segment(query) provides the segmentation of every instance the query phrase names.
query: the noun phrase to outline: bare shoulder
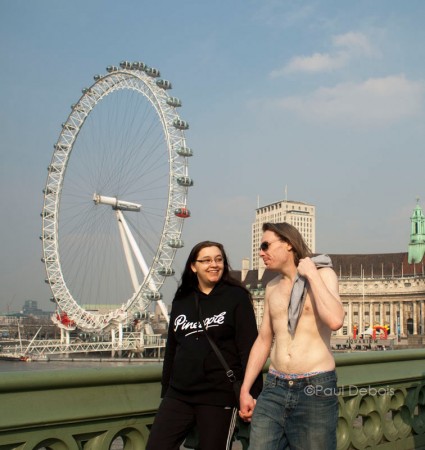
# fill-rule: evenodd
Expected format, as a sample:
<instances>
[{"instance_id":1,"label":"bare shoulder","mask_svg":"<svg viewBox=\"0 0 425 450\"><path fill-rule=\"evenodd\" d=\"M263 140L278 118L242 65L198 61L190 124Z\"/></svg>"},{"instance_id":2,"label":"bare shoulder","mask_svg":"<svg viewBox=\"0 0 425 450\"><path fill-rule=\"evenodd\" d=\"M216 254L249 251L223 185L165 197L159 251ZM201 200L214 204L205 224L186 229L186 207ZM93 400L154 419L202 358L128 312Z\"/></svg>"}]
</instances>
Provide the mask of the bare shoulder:
<instances>
[{"instance_id":1,"label":"bare shoulder","mask_svg":"<svg viewBox=\"0 0 425 450\"><path fill-rule=\"evenodd\" d=\"M334 269L330 268L319 268L318 272L323 282L328 289L336 295L339 293L339 283L338 278Z\"/></svg>"},{"instance_id":2,"label":"bare shoulder","mask_svg":"<svg viewBox=\"0 0 425 450\"><path fill-rule=\"evenodd\" d=\"M272 288L276 286L278 284L282 277L281 275L277 275L277 276L272 279L272 280L267 283L267 288Z\"/></svg>"},{"instance_id":3,"label":"bare shoulder","mask_svg":"<svg viewBox=\"0 0 425 450\"><path fill-rule=\"evenodd\" d=\"M325 282L327 280L332 281L337 281L338 279L336 273L333 268L328 267L325 267L318 269L318 272L321 277Z\"/></svg>"}]
</instances>

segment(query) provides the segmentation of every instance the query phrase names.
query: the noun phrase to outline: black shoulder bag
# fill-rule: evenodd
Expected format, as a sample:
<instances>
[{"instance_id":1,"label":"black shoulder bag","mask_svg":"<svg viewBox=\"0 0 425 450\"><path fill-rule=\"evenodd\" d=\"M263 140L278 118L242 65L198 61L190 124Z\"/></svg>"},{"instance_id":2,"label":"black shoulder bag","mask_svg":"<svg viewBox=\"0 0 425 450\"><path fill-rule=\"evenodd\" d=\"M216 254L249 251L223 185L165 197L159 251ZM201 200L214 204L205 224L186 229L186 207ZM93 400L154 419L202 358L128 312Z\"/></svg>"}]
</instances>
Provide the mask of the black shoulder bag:
<instances>
[{"instance_id":1,"label":"black shoulder bag","mask_svg":"<svg viewBox=\"0 0 425 450\"><path fill-rule=\"evenodd\" d=\"M233 372L230 368L223 356L221 352L206 330L202 316L202 313L199 300L199 297L197 293L195 293L196 299L196 306L200 323L205 335L223 367L229 380L232 384L236 399L237 404L239 409L239 402L242 380L237 380Z\"/></svg>"}]
</instances>

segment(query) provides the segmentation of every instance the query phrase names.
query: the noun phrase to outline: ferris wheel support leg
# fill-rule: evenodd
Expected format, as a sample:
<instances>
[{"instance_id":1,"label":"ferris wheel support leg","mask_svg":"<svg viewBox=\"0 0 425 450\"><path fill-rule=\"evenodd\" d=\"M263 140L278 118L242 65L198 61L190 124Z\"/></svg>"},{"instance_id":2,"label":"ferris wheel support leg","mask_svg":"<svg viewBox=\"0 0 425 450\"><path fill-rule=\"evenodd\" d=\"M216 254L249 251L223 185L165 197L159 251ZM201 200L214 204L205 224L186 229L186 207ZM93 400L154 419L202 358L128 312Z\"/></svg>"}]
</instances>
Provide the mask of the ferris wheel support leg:
<instances>
[{"instance_id":1,"label":"ferris wheel support leg","mask_svg":"<svg viewBox=\"0 0 425 450\"><path fill-rule=\"evenodd\" d=\"M111 345L112 343L111 352L111 357L113 358L115 355L115 329L113 328L111 328Z\"/></svg>"},{"instance_id":2,"label":"ferris wheel support leg","mask_svg":"<svg viewBox=\"0 0 425 450\"><path fill-rule=\"evenodd\" d=\"M145 334L143 330L141 333L141 338L140 353L139 353L142 358L145 356Z\"/></svg>"},{"instance_id":3,"label":"ferris wheel support leg","mask_svg":"<svg viewBox=\"0 0 425 450\"><path fill-rule=\"evenodd\" d=\"M169 325L170 317L169 319L168 311L166 306L162 300L158 300L157 303L161 310L161 311L165 318L168 325Z\"/></svg>"},{"instance_id":4,"label":"ferris wheel support leg","mask_svg":"<svg viewBox=\"0 0 425 450\"><path fill-rule=\"evenodd\" d=\"M118 355L120 357L122 357L123 338L123 325L124 324L120 323L118 325L118 344L119 348Z\"/></svg>"},{"instance_id":5,"label":"ferris wheel support leg","mask_svg":"<svg viewBox=\"0 0 425 450\"><path fill-rule=\"evenodd\" d=\"M135 240L121 211L117 209L117 215L124 229L127 238L141 269L146 278L149 272L149 269L143 256ZM157 291L155 284L150 280L149 284L150 290Z\"/></svg>"},{"instance_id":6,"label":"ferris wheel support leg","mask_svg":"<svg viewBox=\"0 0 425 450\"><path fill-rule=\"evenodd\" d=\"M60 340L61 345L64 345L64 352L66 357L69 357L69 353L68 351L70 343L70 331L65 329L61 327L60 330L61 335Z\"/></svg>"},{"instance_id":7,"label":"ferris wheel support leg","mask_svg":"<svg viewBox=\"0 0 425 450\"><path fill-rule=\"evenodd\" d=\"M118 356L120 357L122 356L123 340L123 324L119 323L117 328L111 328L111 338L112 348L111 357L115 357L116 350L118 349ZM118 335L118 341L117 338L117 333Z\"/></svg>"},{"instance_id":8,"label":"ferris wheel support leg","mask_svg":"<svg viewBox=\"0 0 425 450\"><path fill-rule=\"evenodd\" d=\"M70 333L70 331L68 330L66 330L65 334L66 342L66 346L67 350L69 349L70 341L71 341L70 336L71 338ZM67 356L69 356L69 352L67 352Z\"/></svg>"},{"instance_id":9,"label":"ferris wheel support leg","mask_svg":"<svg viewBox=\"0 0 425 450\"><path fill-rule=\"evenodd\" d=\"M60 340L61 344L65 344L68 346L70 343L70 331L65 329L61 327L60 330L61 336Z\"/></svg>"},{"instance_id":10,"label":"ferris wheel support leg","mask_svg":"<svg viewBox=\"0 0 425 450\"><path fill-rule=\"evenodd\" d=\"M123 224L122 219L120 218L119 209L116 212L120 234L128 267L134 290L136 293L140 285L136 272L134 262L132 257L130 248L126 233Z\"/></svg>"}]
</instances>

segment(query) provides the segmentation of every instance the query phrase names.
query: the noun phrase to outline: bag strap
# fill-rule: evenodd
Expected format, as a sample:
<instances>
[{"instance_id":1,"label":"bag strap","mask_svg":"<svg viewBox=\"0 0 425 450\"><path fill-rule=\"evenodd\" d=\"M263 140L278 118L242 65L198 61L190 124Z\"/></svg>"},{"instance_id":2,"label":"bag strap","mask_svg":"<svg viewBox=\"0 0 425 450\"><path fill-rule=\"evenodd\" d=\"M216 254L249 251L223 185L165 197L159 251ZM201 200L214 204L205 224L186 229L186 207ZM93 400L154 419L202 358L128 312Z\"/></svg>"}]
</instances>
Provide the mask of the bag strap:
<instances>
[{"instance_id":1,"label":"bag strap","mask_svg":"<svg viewBox=\"0 0 425 450\"><path fill-rule=\"evenodd\" d=\"M196 303L196 307L200 324L211 346L225 370L226 375L231 383L235 382L236 378L233 372L228 365L221 352L215 343L209 335L206 328L202 317L202 313L198 294L195 292Z\"/></svg>"}]
</instances>

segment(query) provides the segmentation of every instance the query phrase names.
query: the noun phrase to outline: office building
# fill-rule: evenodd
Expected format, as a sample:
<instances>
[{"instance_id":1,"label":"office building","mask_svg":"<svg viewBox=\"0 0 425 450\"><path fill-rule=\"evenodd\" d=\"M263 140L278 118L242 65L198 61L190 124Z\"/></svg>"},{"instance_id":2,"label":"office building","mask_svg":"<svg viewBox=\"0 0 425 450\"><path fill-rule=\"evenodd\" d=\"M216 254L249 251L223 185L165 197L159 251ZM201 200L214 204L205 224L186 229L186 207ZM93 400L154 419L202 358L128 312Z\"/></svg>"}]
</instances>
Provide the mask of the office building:
<instances>
[{"instance_id":1,"label":"office building","mask_svg":"<svg viewBox=\"0 0 425 450\"><path fill-rule=\"evenodd\" d=\"M284 200L260 207L256 209L255 221L252 226L252 249L251 258L254 271L256 269L263 268L263 263L258 254L258 251L262 235L262 227L263 223L268 222L277 223L282 222L286 222L296 227L300 232L313 253L315 252L316 243L315 232L315 206L301 202Z\"/></svg>"}]
</instances>

